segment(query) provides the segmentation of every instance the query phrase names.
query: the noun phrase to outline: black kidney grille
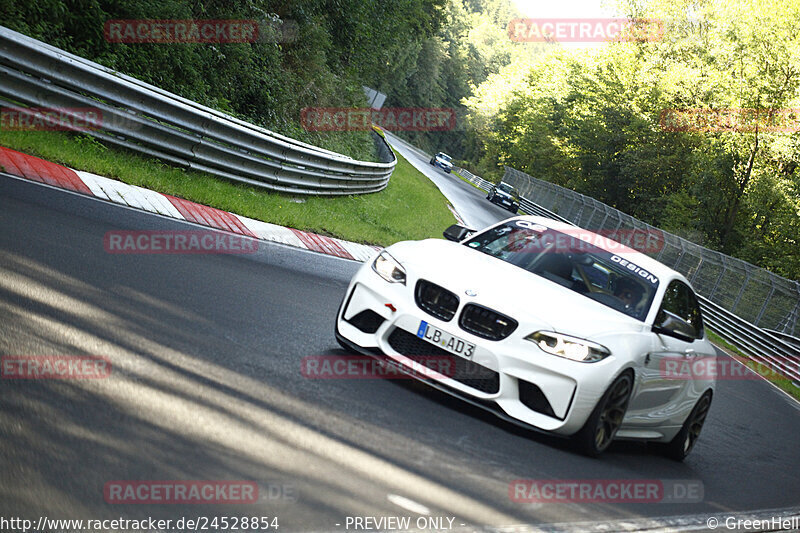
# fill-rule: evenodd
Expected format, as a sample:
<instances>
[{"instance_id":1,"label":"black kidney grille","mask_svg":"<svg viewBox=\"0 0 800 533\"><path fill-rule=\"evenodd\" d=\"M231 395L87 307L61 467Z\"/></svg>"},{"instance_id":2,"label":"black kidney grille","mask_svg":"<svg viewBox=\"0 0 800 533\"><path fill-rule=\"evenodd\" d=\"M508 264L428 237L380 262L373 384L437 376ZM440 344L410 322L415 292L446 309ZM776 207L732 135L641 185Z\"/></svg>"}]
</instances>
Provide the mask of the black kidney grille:
<instances>
[{"instance_id":1,"label":"black kidney grille","mask_svg":"<svg viewBox=\"0 0 800 533\"><path fill-rule=\"evenodd\" d=\"M479 337L496 341L507 338L517 328L518 323L510 317L479 305L473 304L467 304L462 312L459 320L459 324L461 328Z\"/></svg>"},{"instance_id":2,"label":"black kidney grille","mask_svg":"<svg viewBox=\"0 0 800 533\"><path fill-rule=\"evenodd\" d=\"M438 371L442 372L443 357L453 365L444 375L478 391L488 394L493 394L499 392L499 374L495 371L459 356L454 355L400 328L395 328L388 338L388 342L393 350L412 359L421 364Z\"/></svg>"},{"instance_id":3,"label":"black kidney grille","mask_svg":"<svg viewBox=\"0 0 800 533\"><path fill-rule=\"evenodd\" d=\"M459 299L454 293L435 284L422 279L417 282L415 293L415 301L420 308L429 314L442 320L447 321L451 320L457 311L459 304Z\"/></svg>"}]
</instances>

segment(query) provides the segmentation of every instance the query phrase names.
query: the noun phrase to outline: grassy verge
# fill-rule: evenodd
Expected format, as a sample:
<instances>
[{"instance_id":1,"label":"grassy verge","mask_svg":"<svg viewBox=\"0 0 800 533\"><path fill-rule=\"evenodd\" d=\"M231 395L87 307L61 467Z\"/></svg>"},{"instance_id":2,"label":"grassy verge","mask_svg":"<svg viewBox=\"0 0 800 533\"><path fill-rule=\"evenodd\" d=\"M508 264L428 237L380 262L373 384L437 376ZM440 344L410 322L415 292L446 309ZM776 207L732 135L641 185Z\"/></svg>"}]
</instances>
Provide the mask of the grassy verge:
<instances>
[{"instance_id":1,"label":"grassy verge","mask_svg":"<svg viewBox=\"0 0 800 533\"><path fill-rule=\"evenodd\" d=\"M430 180L420 173L398 154L398 163L386 189L378 193L333 198L301 196L295 197L221 179L199 172L182 170L131 152L110 148L89 137L55 132L21 131L0 131L0 145L78 169L239 214L255 219L359 242L384 246L401 240L440 237L442 230L455 221L447 206L447 201Z\"/></svg>"},{"instance_id":2,"label":"grassy verge","mask_svg":"<svg viewBox=\"0 0 800 533\"><path fill-rule=\"evenodd\" d=\"M740 350L723 339L719 335L708 329L708 337L711 342L740 359L743 359L747 367L761 375L800 402L800 388L794 385L791 380L777 374L774 370L767 366L757 362L751 359Z\"/></svg>"}]
</instances>

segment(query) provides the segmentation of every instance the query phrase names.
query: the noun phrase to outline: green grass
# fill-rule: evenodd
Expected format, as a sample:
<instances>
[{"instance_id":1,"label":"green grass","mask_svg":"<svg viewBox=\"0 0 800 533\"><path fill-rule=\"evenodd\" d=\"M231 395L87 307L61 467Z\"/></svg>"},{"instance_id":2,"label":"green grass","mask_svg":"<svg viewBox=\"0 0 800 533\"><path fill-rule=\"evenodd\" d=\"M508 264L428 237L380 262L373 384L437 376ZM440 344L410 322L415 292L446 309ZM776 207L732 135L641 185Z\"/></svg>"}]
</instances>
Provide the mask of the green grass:
<instances>
[{"instance_id":1,"label":"green grass","mask_svg":"<svg viewBox=\"0 0 800 533\"><path fill-rule=\"evenodd\" d=\"M713 343L743 360L747 367L761 375L800 402L800 387L795 386L790 379L784 377L779 375L769 367L753 360L743 352L722 338L711 330L707 330L709 339Z\"/></svg>"},{"instance_id":2,"label":"green grass","mask_svg":"<svg viewBox=\"0 0 800 533\"><path fill-rule=\"evenodd\" d=\"M134 153L105 146L92 138L56 132L24 131L0 131L0 145L78 169L239 214L255 219L363 243L385 246L401 240L441 237L442 231L455 221L445 198L429 179L420 173L398 154L398 163L386 189L378 193L340 197L292 196L218 178L200 172L186 171Z\"/></svg>"}]
</instances>

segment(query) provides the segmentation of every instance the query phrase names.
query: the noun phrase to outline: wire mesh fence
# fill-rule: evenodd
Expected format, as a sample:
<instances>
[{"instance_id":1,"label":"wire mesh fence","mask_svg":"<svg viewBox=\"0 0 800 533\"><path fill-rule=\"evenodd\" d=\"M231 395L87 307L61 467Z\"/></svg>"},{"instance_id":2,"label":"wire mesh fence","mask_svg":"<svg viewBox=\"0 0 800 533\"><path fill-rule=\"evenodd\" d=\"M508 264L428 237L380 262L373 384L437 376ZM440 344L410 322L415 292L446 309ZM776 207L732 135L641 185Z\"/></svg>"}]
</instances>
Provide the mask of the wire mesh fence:
<instances>
[{"instance_id":1,"label":"wire mesh fence","mask_svg":"<svg viewBox=\"0 0 800 533\"><path fill-rule=\"evenodd\" d=\"M513 185L521 195L581 227L597 231L641 230L646 233L659 232L663 237L663 245L657 250L646 250L647 254L686 276L699 294L756 326L800 337L800 329L797 324L800 313L800 286L798 282L786 279L747 262L709 249L675 235L658 229L599 201L576 192L536 178L510 167L505 167L504 181Z\"/></svg>"}]
</instances>

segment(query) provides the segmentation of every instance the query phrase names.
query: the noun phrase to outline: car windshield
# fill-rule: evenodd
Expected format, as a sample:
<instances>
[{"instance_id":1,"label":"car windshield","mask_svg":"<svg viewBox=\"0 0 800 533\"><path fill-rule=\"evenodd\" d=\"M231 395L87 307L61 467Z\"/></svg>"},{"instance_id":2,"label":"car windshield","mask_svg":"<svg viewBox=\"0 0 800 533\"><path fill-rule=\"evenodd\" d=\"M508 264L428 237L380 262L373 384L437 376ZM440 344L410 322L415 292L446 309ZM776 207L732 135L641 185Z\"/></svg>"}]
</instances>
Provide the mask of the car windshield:
<instances>
[{"instance_id":1,"label":"car windshield","mask_svg":"<svg viewBox=\"0 0 800 533\"><path fill-rule=\"evenodd\" d=\"M511 186L507 184L503 183L501 183L501 184L497 186L497 189L506 193L510 194L515 195L516 193L515 189Z\"/></svg>"},{"instance_id":2,"label":"car windshield","mask_svg":"<svg viewBox=\"0 0 800 533\"><path fill-rule=\"evenodd\" d=\"M448 155L443 153L441 153L437 156L444 160L448 162L451 162L452 158Z\"/></svg>"},{"instance_id":3,"label":"car windshield","mask_svg":"<svg viewBox=\"0 0 800 533\"><path fill-rule=\"evenodd\" d=\"M598 247L574 236L525 220L515 220L492 228L471 238L464 243L468 247L492 256L542 277L627 315L642 321L646 318L659 284L658 277L636 264L636 258L629 259ZM595 235L588 232L581 232L586 235Z\"/></svg>"}]
</instances>

